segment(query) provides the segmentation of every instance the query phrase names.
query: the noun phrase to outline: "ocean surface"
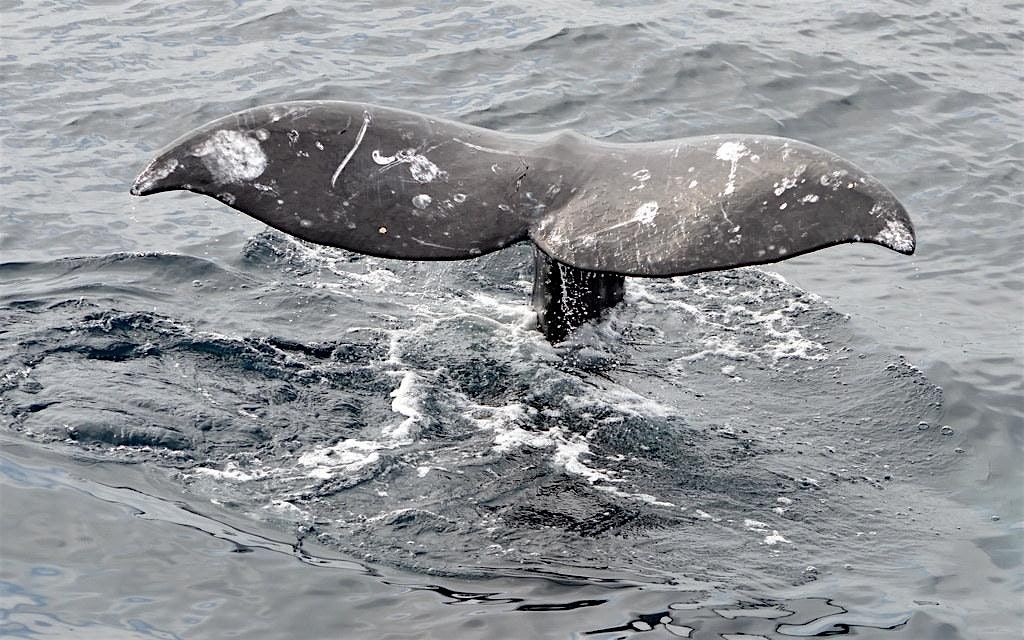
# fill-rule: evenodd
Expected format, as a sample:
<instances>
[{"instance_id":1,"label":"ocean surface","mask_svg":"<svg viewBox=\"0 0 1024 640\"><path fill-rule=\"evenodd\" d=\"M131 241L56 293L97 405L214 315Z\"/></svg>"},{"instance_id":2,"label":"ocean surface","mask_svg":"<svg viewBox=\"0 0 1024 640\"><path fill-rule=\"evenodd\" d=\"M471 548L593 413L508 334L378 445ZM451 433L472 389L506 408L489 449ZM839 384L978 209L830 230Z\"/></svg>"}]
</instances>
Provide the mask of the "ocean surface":
<instances>
[{"instance_id":1,"label":"ocean surface","mask_svg":"<svg viewBox=\"0 0 1024 640\"><path fill-rule=\"evenodd\" d=\"M888 639L1015 638L1024 630L1024 389L1024 81L1024 4L1017 2L714 3L710 2L163 2L0 1L0 636L35 638L674 638L745 640L840 636ZM128 187L156 150L190 129L244 107L298 99L344 99L402 108L510 132L543 133L566 127L600 140L635 142L728 132L787 135L836 151L882 180L907 205L918 231L918 252L910 258L870 245L844 245L766 267L660 280L628 279L626 303L555 348L543 340L530 311L531 248L521 245L465 263L418 263L369 258L295 241L210 199L180 192L133 199Z\"/></svg>"}]
</instances>

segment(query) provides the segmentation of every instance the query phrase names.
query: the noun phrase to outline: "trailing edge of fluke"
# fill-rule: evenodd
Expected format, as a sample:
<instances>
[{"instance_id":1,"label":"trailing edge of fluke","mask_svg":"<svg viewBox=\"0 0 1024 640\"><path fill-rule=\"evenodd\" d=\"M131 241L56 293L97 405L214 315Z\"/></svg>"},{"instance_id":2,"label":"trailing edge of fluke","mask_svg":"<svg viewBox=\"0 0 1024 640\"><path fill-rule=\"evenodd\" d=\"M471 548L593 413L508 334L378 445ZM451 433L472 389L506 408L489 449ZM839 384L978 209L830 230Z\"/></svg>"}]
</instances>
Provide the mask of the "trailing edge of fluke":
<instances>
[{"instance_id":1,"label":"trailing edge of fluke","mask_svg":"<svg viewBox=\"0 0 1024 640\"><path fill-rule=\"evenodd\" d=\"M751 135L713 135L649 143L615 144L595 141L565 130L541 137L507 134L390 108L340 101L303 101L257 107L220 118L173 141L141 172L130 190L135 196L182 189L210 196L273 227L307 241L380 257L415 260L469 259L529 239L537 248L534 300L541 329L552 343L622 299L624 276L664 277L774 262L841 243L869 242L912 255L917 241L906 209L881 183L851 163L824 149L786 138Z\"/></svg>"}]
</instances>

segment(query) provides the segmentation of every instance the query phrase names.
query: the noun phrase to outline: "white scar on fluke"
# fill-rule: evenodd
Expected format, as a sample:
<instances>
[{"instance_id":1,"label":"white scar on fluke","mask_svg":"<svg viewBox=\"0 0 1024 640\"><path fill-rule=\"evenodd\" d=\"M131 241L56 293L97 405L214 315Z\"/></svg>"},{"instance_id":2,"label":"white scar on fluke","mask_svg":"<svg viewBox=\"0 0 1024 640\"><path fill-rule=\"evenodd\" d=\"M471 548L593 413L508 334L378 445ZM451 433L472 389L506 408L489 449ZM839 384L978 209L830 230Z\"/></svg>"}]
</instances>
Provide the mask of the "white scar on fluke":
<instances>
[{"instance_id":1,"label":"white scar on fluke","mask_svg":"<svg viewBox=\"0 0 1024 640\"><path fill-rule=\"evenodd\" d=\"M629 188L629 191L634 191L643 189L646 185L647 181L649 181L651 177L651 172L647 169L641 169L631 174L633 179L637 181L637 184Z\"/></svg>"},{"instance_id":2,"label":"white scar on fluke","mask_svg":"<svg viewBox=\"0 0 1024 640\"><path fill-rule=\"evenodd\" d=\"M641 204L634 212L633 217L622 222L592 232L594 236L604 234L629 225L648 225L653 224L655 218L658 214L660 209L658 201L651 201ZM557 239L553 236L550 240L554 241ZM558 241L563 240L559 236Z\"/></svg>"},{"instance_id":3,"label":"white scar on fluke","mask_svg":"<svg viewBox=\"0 0 1024 640\"><path fill-rule=\"evenodd\" d=\"M749 149L743 144L738 142L730 141L721 144L715 154L716 159L732 163L730 169L723 195L731 195L735 190L735 184L739 160L750 154Z\"/></svg>"},{"instance_id":4,"label":"white scar on fluke","mask_svg":"<svg viewBox=\"0 0 1024 640\"><path fill-rule=\"evenodd\" d=\"M267 158L258 139L237 130L222 129L215 132L192 150L192 155L201 159L205 167L216 180L225 183L237 183L254 180L263 174L267 165Z\"/></svg>"},{"instance_id":5,"label":"white scar on fluke","mask_svg":"<svg viewBox=\"0 0 1024 640\"><path fill-rule=\"evenodd\" d=\"M650 201L642 204L635 210L633 220L641 224L652 224L659 211L659 204L655 201Z\"/></svg>"},{"instance_id":6,"label":"white scar on fluke","mask_svg":"<svg viewBox=\"0 0 1024 640\"><path fill-rule=\"evenodd\" d=\"M170 176L179 165L179 162L173 158L163 161L159 159L153 161L146 167L137 180L138 187L141 191L148 189L158 182Z\"/></svg>"},{"instance_id":7,"label":"white scar on fluke","mask_svg":"<svg viewBox=\"0 0 1024 640\"><path fill-rule=\"evenodd\" d=\"M899 251L911 251L914 247L914 241L911 232L899 221L890 219L886 223L886 227L875 236L876 240L894 248Z\"/></svg>"},{"instance_id":8,"label":"white scar on fluke","mask_svg":"<svg viewBox=\"0 0 1024 640\"><path fill-rule=\"evenodd\" d=\"M364 111L362 125L357 135L354 145L337 168L331 178L331 187L334 187L338 178L345 167L354 155L361 143L371 120L369 113Z\"/></svg>"},{"instance_id":9,"label":"white scar on fluke","mask_svg":"<svg viewBox=\"0 0 1024 640\"><path fill-rule=\"evenodd\" d=\"M400 150L391 156L385 156L378 150L374 150L371 155L374 162L382 166L381 172L399 164L408 164L410 174L415 181L422 184L431 182L439 177L444 177L448 175L425 156L416 152L413 148Z\"/></svg>"}]
</instances>

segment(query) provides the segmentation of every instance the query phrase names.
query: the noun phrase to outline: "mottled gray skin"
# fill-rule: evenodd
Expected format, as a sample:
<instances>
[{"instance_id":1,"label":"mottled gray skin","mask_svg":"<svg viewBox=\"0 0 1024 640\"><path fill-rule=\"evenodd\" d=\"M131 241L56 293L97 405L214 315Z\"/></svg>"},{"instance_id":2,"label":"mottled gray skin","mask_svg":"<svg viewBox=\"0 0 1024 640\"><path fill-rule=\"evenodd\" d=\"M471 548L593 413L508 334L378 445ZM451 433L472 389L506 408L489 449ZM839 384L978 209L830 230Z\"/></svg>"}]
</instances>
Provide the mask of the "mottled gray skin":
<instances>
[{"instance_id":1,"label":"mottled gray skin","mask_svg":"<svg viewBox=\"0 0 1024 640\"><path fill-rule=\"evenodd\" d=\"M138 178L131 191L139 196L178 188L208 195L289 234L316 243L382 257L427 260L472 258L527 239L531 221L539 217L546 206L561 205L567 197L540 199L551 184L534 179L542 155L541 140L507 135L398 110L344 102L299 102L259 107L222 118L184 136L165 149ZM263 171L218 171L219 167L194 154L221 131L240 132L264 154L266 165ZM231 156L232 144L228 143L222 156ZM535 197L535 182L543 186ZM396 157L406 151L406 160Z\"/></svg>"},{"instance_id":2,"label":"mottled gray skin","mask_svg":"<svg viewBox=\"0 0 1024 640\"><path fill-rule=\"evenodd\" d=\"M323 101L287 103L257 107L216 120L171 143L136 179L131 192L137 196L180 188L211 196L284 232L315 243L388 258L434 260L471 258L529 239L548 257L567 268L618 275L661 277L773 262L844 242L870 242L910 255L916 247L913 226L904 208L884 186L851 163L827 151L802 142L770 136L718 135L639 144L614 144L595 141L568 131L544 136L510 135L399 110L357 103ZM588 291L567 291L560 285L543 297L550 327L583 322L554 316L564 294L582 301ZM595 306L610 306L622 296L596 299ZM591 281L579 274L564 283Z\"/></svg>"}]
</instances>

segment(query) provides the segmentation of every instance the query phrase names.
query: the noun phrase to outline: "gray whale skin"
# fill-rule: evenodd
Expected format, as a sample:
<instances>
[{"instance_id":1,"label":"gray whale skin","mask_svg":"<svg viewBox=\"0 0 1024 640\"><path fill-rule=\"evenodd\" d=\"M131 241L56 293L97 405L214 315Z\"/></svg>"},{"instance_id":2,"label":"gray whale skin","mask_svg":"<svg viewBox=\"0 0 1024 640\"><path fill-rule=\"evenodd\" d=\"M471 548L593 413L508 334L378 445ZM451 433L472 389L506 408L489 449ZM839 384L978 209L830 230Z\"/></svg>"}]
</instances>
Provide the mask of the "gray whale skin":
<instances>
[{"instance_id":1,"label":"gray whale skin","mask_svg":"<svg viewBox=\"0 0 1024 640\"><path fill-rule=\"evenodd\" d=\"M308 241L380 257L414 260L468 259L529 239L537 249L533 300L541 329L552 343L622 299L625 276L664 277L774 262L841 243L869 242L912 255L917 241L906 209L886 187L852 163L828 151L803 142L772 136L723 134L645 143L619 144L596 141L565 130L541 136L507 134L396 109L342 101L305 101L260 106L220 118L175 140L145 167L130 189L135 196L182 189L210 196L279 230Z\"/></svg>"}]
</instances>

